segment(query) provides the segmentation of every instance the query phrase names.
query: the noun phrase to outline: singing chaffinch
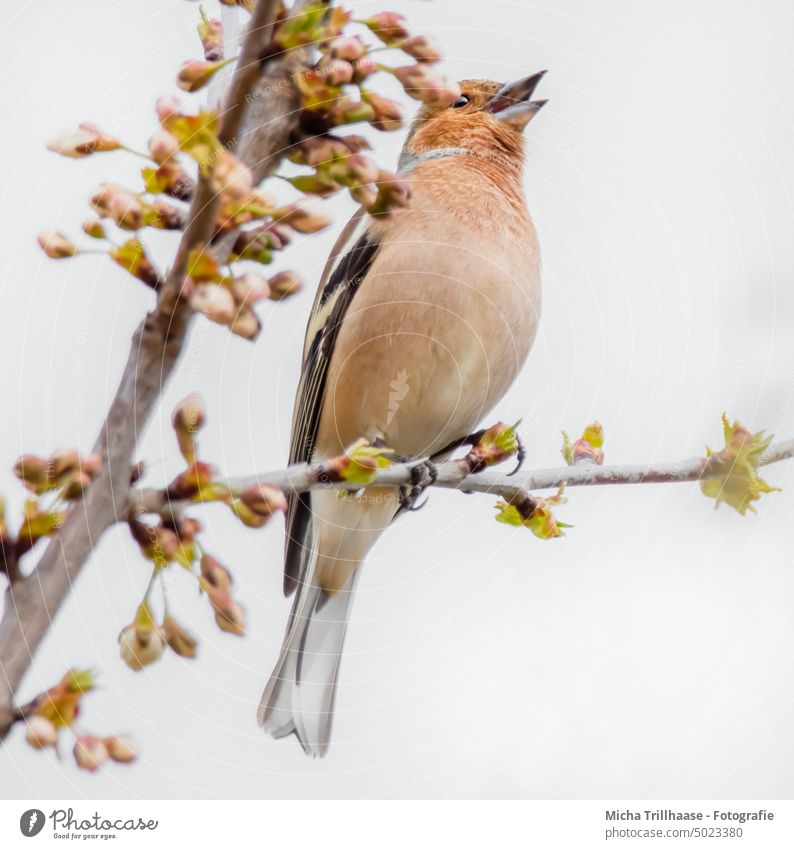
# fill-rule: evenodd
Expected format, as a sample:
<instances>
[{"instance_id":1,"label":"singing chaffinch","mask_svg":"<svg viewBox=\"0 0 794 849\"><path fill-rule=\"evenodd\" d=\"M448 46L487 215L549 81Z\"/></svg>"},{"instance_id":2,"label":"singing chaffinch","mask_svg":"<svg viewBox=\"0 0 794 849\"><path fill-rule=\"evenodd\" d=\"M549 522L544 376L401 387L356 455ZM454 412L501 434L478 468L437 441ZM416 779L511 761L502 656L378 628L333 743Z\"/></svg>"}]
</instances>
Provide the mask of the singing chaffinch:
<instances>
[{"instance_id":1,"label":"singing chaffinch","mask_svg":"<svg viewBox=\"0 0 794 849\"><path fill-rule=\"evenodd\" d=\"M462 96L448 108L425 106L409 131L398 170L411 184L410 206L387 217L356 214L339 237L323 273L308 324L293 419L290 464L336 457L361 436L387 446L403 457L434 457L473 431L480 420L501 399L521 369L535 337L540 310L540 260L537 239L522 191L523 130L546 101L530 100L543 72L504 86L492 81L461 81ZM275 738L295 733L306 753L321 757L328 749L341 652L357 578L365 555L401 509L398 492L370 487L362 494L343 497L329 489L291 497L288 511L284 586L286 594L296 593L281 654L261 699L257 720Z\"/></svg>"}]
</instances>

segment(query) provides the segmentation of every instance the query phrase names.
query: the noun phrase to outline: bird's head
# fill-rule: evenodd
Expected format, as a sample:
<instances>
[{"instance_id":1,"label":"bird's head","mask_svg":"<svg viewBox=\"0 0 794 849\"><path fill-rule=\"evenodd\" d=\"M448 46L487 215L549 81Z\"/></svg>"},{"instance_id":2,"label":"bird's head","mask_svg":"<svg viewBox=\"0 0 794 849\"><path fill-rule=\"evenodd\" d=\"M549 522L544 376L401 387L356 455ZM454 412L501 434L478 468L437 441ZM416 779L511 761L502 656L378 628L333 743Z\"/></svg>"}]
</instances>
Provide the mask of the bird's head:
<instances>
[{"instance_id":1,"label":"bird's head","mask_svg":"<svg viewBox=\"0 0 794 849\"><path fill-rule=\"evenodd\" d=\"M490 150L520 157L523 150L523 131L547 100L531 100L535 89L547 71L542 71L508 84L487 80L465 80L460 82L461 96L450 106L424 106L418 115L406 140L405 151L414 154L441 148L462 148L483 151Z\"/></svg>"}]
</instances>

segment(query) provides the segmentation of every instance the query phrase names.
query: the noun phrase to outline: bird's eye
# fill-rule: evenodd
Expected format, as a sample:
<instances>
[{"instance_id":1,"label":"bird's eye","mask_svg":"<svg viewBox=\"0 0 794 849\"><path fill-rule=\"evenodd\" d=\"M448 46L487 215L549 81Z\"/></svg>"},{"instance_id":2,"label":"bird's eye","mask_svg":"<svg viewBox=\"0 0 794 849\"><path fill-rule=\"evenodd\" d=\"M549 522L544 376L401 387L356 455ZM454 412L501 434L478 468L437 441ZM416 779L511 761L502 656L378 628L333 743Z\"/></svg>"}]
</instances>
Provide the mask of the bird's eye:
<instances>
[{"instance_id":1,"label":"bird's eye","mask_svg":"<svg viewBox=\"0 0 794 849\"><path fill-rule=\"evenodd\" d=\"M451 108L461 108L469 104L470 100L469 96L464 94L455 101L451 106Z\"/></svg>"}]
</instances>

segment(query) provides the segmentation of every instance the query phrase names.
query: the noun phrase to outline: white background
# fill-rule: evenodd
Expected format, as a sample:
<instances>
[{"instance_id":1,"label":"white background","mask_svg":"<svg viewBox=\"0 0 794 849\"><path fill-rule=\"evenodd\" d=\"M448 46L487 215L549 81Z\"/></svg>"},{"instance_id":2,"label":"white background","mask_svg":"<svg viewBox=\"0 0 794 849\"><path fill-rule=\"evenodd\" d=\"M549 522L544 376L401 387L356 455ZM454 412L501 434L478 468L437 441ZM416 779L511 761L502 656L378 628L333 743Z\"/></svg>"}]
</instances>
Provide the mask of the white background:
<instances>
[{"instance_id":1,"label":"white background","mask_svg":"<svg viewBox=\"0 0 794 849\"><path fill-rule=\"evenodd\" d=\"M491 499L435 492L427 510L400 522L372 552L347 638L332 751L324 761L307 760L294 740L272 742L255 727L255 705L277 654L289 604L281 596L282 526L247 532L220 511L206 512L205 545L232 567L251 633L243 640L216 631L207 605L184 574L173 575L172 599L201 641L199 660L170 657L134 675L117 656L116 634L130 619L150 574L123 527L106 534L19 693L21 701L53 683L70 664L94 667L102 686L87 702L82 725L97 734L131 731L143 745L142 762L89 776L13 739L0 755L0 797L411 797L580 798L787 797L792 793L792 542L792 470L779 464L766 477L787 491L764 498L755 517L718 510L691 485L574 491L559 516L574 525L565 538L547 542L494 522ZM354 5L359 12L395 7L445 43L450 75L505 80L548 67L541 94L551 101L530 127L525 185L543 246L545 299L541 331L526 371L492 419L523 419L531 466L558 465L561 428L574 432L595 417L605 423L607 460L628 463L683 458L720 444L723 409L753 428L794 436L793 233L792 8L784 2L506 2L398 0ZM55 264L37 252L34 233L51 227L78 234L88 195L103 180L135 181L141 162L118 153L72 163L43 150L47 137L82 120L92 120L141 149L154 127L153 101L171 90L178 62L199 54L196 5L177 0L39 2L14 2L3 15L3 176L0 187L0 358L4 401L0 409L4 469L23 451L44 454L59 446L90 447L125 360L129 336L152 301L150 292L99 256ZM164 482L180 468L167 417L177 399L198 388L209 402L210 422L201 439L202 454L229 475L283 466L304 324L324 256L352 206L340 199L334 230L299 242L277 265L298 269L308 282L303 296L262 310L265 329L256 347L200 320L159 415L140 441L152 482ZM373 135L382 164L394 165L402 135ZM146 239L164 265L173 236ZM0 483L14 506L20 505L19 486L5 472Z\"/></svg>"}]
</instances>

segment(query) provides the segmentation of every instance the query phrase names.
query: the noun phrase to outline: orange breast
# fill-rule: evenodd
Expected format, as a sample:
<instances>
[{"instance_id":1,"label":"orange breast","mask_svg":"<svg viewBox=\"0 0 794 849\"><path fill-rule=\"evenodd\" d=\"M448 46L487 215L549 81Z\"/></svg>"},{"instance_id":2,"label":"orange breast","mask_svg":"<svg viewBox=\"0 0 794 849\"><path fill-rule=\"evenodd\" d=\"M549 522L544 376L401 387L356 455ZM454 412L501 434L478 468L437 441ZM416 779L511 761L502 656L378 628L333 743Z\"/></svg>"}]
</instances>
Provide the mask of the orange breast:
<instances>
[{"instance_id":1,"label":"orange breast","mask_svg":"<svg viewBox=\"0 0 794 849\"><path fill-rule=\"evenodd\" d=\"M333 455L359 437L381 437L401 455L429 454L472 430L502 397L521 369L534 339L540 308L539 257L534 229L518 192L503 192L472 163L439 160L418 166L412 178L414 193L411 208L374 225L382 246L370 271L353 300L336 343L326 387L326 401L317 439L318 454Z\"/></svg>"}]
</instances>

